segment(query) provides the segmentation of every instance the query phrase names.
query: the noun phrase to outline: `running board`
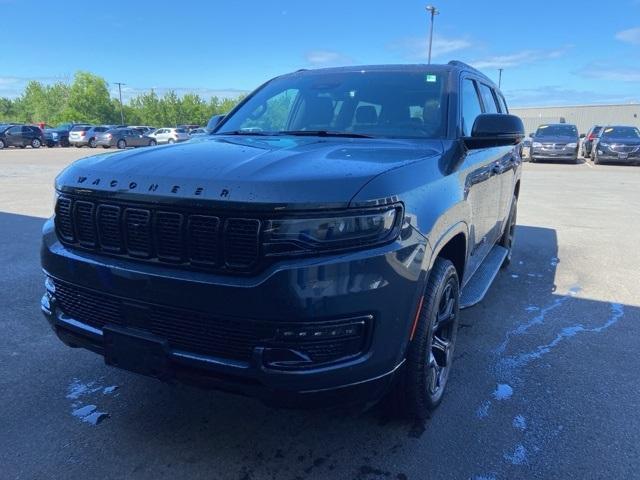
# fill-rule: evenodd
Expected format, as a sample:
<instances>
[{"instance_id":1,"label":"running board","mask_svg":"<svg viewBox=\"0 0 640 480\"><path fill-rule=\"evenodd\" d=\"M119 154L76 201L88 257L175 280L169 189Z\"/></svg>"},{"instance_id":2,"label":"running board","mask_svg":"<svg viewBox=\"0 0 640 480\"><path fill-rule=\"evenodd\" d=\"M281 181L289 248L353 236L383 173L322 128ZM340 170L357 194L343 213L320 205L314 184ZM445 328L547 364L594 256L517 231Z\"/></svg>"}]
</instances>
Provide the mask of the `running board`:
<instances>
[{"instance_id":1,"label":"running board","mask_svg":"<svg viewBox=\"0 0 640 480\"><path fill-rule=\"evenodd\" d=\"M483 299L507 256L508 250L501 246L495 245L462 290L460 300L460 308L468 308L478 303Z\"/></svg>"}]
</instances>

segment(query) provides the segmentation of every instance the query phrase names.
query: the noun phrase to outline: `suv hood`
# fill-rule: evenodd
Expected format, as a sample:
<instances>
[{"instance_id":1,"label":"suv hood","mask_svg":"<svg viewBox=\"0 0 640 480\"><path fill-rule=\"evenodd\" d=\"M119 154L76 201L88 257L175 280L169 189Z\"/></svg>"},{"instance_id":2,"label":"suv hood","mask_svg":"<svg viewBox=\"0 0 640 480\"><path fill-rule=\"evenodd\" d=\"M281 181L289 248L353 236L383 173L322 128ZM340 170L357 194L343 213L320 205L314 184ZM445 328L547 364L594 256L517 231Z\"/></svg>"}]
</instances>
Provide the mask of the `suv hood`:
<instances>
[{"instance_id":1,"label":"suv hood","mask_svg":"<svg viewBox=\"0 0 640 480\"><path fill-rule=\"evenodd\" d=\"M600 138L600 143L613 144L631 146L636 146L640 145L640 139L623 138L607 137L605 138Z\"/></svg>"},{"instance_id":2,"label":"suv hood","mask_svg":"<svg viewBox=\"0 0 640 480\"><path fill-rule=\"evenodd\" d=\"M238 208L256 207L275 208L333 208L346 207L355 194L369 181L386 171L442 153L442 142L438 140L352 139L284 136L262 137L215 136L193 142L93 156L74 163L57 177L56 186L57 190L104 194L143 201L180 202L185 200L231 204Z\"/></svg>"}]
</instances>

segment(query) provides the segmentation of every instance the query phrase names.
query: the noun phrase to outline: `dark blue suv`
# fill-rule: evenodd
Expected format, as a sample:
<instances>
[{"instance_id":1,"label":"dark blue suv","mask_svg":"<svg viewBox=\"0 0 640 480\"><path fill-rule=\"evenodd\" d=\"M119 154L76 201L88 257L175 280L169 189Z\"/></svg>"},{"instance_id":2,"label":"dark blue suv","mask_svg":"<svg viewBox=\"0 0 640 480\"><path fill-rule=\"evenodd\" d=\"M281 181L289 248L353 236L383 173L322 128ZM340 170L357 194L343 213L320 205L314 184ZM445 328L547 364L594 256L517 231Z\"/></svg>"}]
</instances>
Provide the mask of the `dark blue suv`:
<instances>
[{"instance_id":1,"label":"dark blue suv","mask_svg":"<svg viewBox=\"0 0 640 480\"><path fill-rule=\"evenodd\" d=\"M368 66L301 71L275 78L260 87L217 123L213 134L194 142L154 149L101 155L80 160L57 176L55 215L43 226L42 263L47 278L41 308L62 342L102 354L107 364L164 380L179 380L258 397L270 403L292 406L375 400L386 395L394 405L414 417L424 417L441 401L452 363L460 308L479 302L502 265L510 261L522 167L517 146L525 134L521 120L509 114L502 94L490 79L460 61L445 65Z\"/></svg>"}]
</instances>

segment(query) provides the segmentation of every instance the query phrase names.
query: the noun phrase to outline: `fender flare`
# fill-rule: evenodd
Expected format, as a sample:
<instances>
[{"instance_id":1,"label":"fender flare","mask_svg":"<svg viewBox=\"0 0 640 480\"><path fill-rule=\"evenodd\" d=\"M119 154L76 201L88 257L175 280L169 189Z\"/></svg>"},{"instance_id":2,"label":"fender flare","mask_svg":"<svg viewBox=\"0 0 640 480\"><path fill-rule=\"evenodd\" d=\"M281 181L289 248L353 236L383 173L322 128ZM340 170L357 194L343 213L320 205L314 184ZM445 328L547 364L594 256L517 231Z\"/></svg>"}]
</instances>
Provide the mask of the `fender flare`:
<instances>
[{"instance_id":1,"label":"fender flare","mask_svg":"<svg viewBox=\"0 0 640 480\"><path fill-rule=\"evenodd\" d=\"M464 221L459 221L452 226L443 234L440 237L434 244L433 242L432 253L427 270L430 272L441 250L452 238L461 233L465 236L466 243L465 247L465 264L468 257L469 249L469 231L468 224Z\"/></svg>"}]
</instances>

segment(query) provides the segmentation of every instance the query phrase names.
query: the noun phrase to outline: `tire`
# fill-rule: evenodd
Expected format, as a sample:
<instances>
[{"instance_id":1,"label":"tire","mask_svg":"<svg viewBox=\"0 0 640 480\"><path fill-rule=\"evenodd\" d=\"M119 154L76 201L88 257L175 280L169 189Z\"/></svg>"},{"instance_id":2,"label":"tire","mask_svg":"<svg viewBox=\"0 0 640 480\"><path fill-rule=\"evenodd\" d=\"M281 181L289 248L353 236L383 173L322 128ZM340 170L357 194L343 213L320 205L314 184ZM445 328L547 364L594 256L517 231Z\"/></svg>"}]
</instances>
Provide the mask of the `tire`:
<instances>
[{"instance_id":1,"label":"tire","mask_svg":"<svg viewBox=\"0 0 640 480\"><path fill-rule=\"evenodd\" d=\"M429 276L414 335L409 346L405 363L386 399L388 407L396 414L407 416L413 420L425 420L437 406L441 403L451 368L459 320L459 304L460 290L457 272L452 262L438 257Z\"/></svg>"},{"instance_id":2,"label":"tire","mask_svg":"<svg viewBox=\"0 0 640 480\"><path fill-rule=\"evenodd\" d=\"M6 144L4 140L0 139L0 150L5 148L6 146Z\"/></svg>"},{"instance_id":3,"label":"tire","mask_svg":"<svg viewBox=\"0 0 640 480\"><path fill-rule=\"evenodd\" d=\"M157 145L157 141L152 139L151 141L150 139L149 146L155 146Z\"/></svg>"},{"instance_id":4,"label":"tire","mask_svg":"<svg viewBox=\"0 0 640 480\"><path fill-rule=\"evenodd\" d=\"M596 165L600 163L600 162L598 158L597 153L594 153L592 157L592 160L595 166Z\"/></svg>"},{"instance_id":5,"label":"tire","mask_svg":"<svg viewBox=\"0 0 640 480\"><path fill-rule=\"evenodd\" d=\"M529 162L532 163L536 163L536 161L534 157L532 156L530 156Z\"/></svg>"},{"instance_id":6,"label":"tire","mask_svg":"<svg viewBox=\"0 0 640 480\"><path fill-rule=\"evenodd\" d=\"M174 144L175 142L176 141L172 138L171 137L168 141L168 144Z\"/></svg>"},{"instance_id":7,"label":"tire","mask_svg":"<svg viewBox=\"0 0 640 480\"><path fill-rule=\"evenodd\" d=\"M39 138L33 138L31 142L31 146L33 149L37 149L41 147L42 143Z\"/></svg>"},{"instance_id":8,"label":"tire","mask_svg":"<svg viewBox=\"0 0 640 480\"><path fill-rule=\"evenodd\" d=\"M117 141L117 148L120 149L125 149L127 146L126 141L122 139L121 139Z\"/></svg>"},{"instance_id":9,"label":"tire","mask_svg":"<svg viewBox=\"0 0 640 480\"><path fill-rule=\"evenodd\" d=\"M96 140L95 138L90 138L88 142L88 143L89 148L96 148L97 145Z\"/></svg>"},{"instance_id":10,"label":"tire","mask_svg":"<svg viewBox=\"0 0 640 480\"><path fill-rule=\"evenodd\" d=\"M73 145L77 148L82 148L82 145L76 144Z\"/></svg>"},{"instance_id":11,"label":"tire","mask_svg":"<svg viewBox=\"0 0 640 480\"><path fill-rule=\"evenodd\" d=\"M507 249L508 251L507 255L502 263L501 268L506 268L511 263L513 247L515 242L515 230L517 223L517 204L518 198L514 195L512 199L512 202L508 219L505 229L501 238L497 244Z\"/></svg>"}]
</instances>

